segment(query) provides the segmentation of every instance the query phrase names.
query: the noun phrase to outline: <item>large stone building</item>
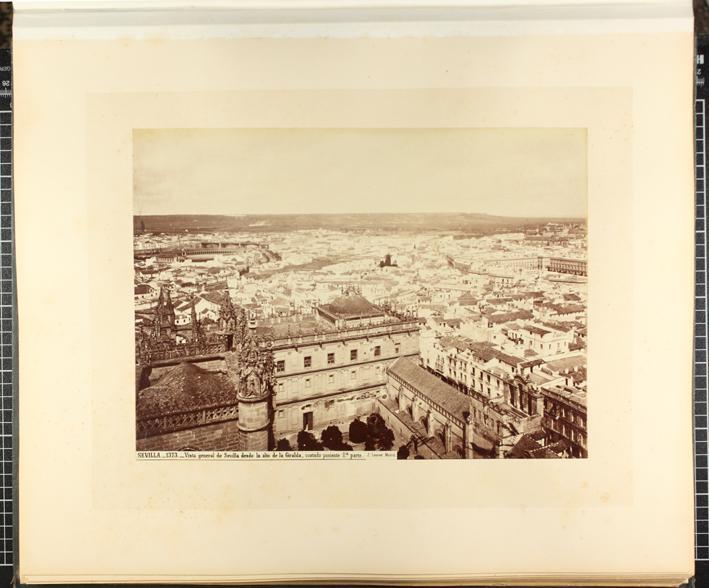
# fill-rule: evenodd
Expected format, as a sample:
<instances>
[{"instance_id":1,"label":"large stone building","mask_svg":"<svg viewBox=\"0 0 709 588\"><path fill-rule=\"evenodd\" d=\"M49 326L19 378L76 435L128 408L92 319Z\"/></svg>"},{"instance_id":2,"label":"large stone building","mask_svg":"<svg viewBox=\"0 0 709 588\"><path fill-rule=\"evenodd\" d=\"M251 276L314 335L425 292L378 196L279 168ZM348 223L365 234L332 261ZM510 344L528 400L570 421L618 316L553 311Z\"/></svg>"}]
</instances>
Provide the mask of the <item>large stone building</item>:
<instances>
[{"instance_id":1,"label":"large stone building","mask_svg":"<svg viewBox=\"0 0 709 588\"><path fill-rule=\"evenodd\" d=\"M586 457L586 396L578 382L585 384L585 356L577 355L547 362L539 357L524 358L506 353L489 343L472 341L463 337L439 336L426 336L421 340L421 362L427 369L469 396L474 433L471 437L479 454L500 457L552 457L563 456Z\"/></svg>"},{"instance_id":2,"label":"large stone building","mask_svg":"<svg viewBox=\"0 0 709 588\"><path fill-rule=\"evenodd\" d=\"M573 387L562 385L548 385L541 388L544 399L544 412L543 423L544 429L550 442L562 442L568 447L571 456L584 458L588 456L587 441L587 423L586 394Z\"/></svg>"},{"instance_id":3,"label":"large stone building","mask_svg":"<svg viewBox=\"0 0 709 588\"><path fill-rule=\"evenodd\" d=\"M291 436L302 430L319 430L331 424L348 424L354 417L372 413L375 399L385 393L387 366L399 357L417 357L419 352L418 321L414 318L394 316L373 305L357 294L340 297L330 304L316 308L316 316L311 319L301 317L297 322L287 321L265 323L259 328L273 340L276 382L276 416L275 425L279 436Z\"/></svg>"},{"instance_id":4,"label":"large stone building","mask_svg":"<svg viewBox=\"0 0 709 588\"><path fill-rule=\"evenodd\" d=\"M398 443L412 446L419 457L435 458L587 456L585 395L577 384L585 380L585 356L569 354L553 361L512 355L487 342L475 342L460 336L420 336L420 320L372 304L358 294L350 293L315 308L312 314L252 320L243 308L234 307L228 295L223 296L217 328L207 333L192 306L189 342L178 344L169 319L168 296L161 296L152 330L138 338L136 376L137 449L142 450L272 450L279 439L287 439L293 447L300 430L317 434L332 424L346 432L353 419L378 413L394 433Z\"/></svg>"},{"instance_id":5,"label":"large stone building","mask_svg":"<svg viewBox=\"0 0 709 588\"><path fill-rule=\"evenodd\" d=\"M171 333L169 325L162 324L164 309L156 310L156 323L149 339L138 337L136 376L137 396L137 449L163 450L200 449L208 450L240 448L238 440L239 421L244 422L244 408L253 416L252 403L245 403L233 376L240 368L237 360L230 361L232 351L238 348L246 333L267 346L273 362L273 396L270 406L271 441L261 449L272 448L274 438L294 439L300 430L319 431L332 424L346 425L355 417L367 415L376 410L376 400L386 394L386 367L398 357L418 357L418 319L408 316L399 316L375 306L358 294L346 294L327 305L317 307L312 316L287 317L248 322L243 312L234 308L228 296L224 298L219 331L205 336L201 343L195 340L201 332L199 322L195 320L192 341L183 345L165 343Z\"/></svg>"},{"instance_id":6,"label":"large stone building","mask_svg":"<svg viewBox=\"0 0 709 588\"><path fill-rule=\"evenodd\" d=\"M470 411L470 398L441 379L433 375L409 358L399 358L387 368L387 395L380 399L381 413L388 425L396 431L401 439L416 438L417 451L425 450L428 457L445 458L472 458L474 454L474 429Z\"/></svg>"}]
</instances>

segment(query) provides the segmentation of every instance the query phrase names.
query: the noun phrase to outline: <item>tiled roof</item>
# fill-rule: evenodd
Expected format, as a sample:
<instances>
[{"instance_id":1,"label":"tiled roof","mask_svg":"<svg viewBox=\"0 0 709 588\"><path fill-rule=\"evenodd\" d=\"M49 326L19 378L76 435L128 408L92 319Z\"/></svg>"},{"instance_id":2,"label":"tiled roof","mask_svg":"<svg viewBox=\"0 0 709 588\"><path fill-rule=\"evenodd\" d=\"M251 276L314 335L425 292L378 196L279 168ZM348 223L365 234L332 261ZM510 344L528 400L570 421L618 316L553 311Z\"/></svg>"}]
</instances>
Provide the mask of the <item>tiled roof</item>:
<instances>
[{"instance_id":1,"label":"tiled roof","mask_svg":"<svg viewBox=\"0 0 709 588\"><path fill-rule=\"evenodd\" d=\"M533 318L533 314L529 311L525 310L521 310L512 312L488 315L487 318L489 322L493 324L497 324L509 322L517 320L525 320Z\"/></svg>"},{"instance_id":2,"label":"tiled roof","mask_svg":"<svg viewBox=\"0 0 709 588\"><path fill-rule=\"evenodd\" d=\"M434 404L464 421L465 413L470 413L470 398L455 388L449 385L423 368L406 358L400 357L390 365L387 371L395 376L427 398Z\"/></svg>"},{"instance_id":3,"label":"tiled roof","mask_svg":"<svg viewBox=\"0 0 709 588\"><path fill-rule=\"evenodd\" d=\"M529 434L524 434L507 454L507 458L529 458L534 457L533 453L543 447Z\"/></svg>"},{"instance_id":4,"label":"tiled roof","mask_svg":"<svg viewBox=\"0 0 709 588\"><path fill-rule=\"evenodd\" d=\"M218 291L222 291L228 288L228 284L227 281L219 281L206 285L205 287L208 292ZM211 269L215 269L218 271L222 271L218 268L209 268Z\"/></svg>"},{"instance_id":5,"label":"tiled roof","mask_svg":"<svg viewBox=\"0 0 709 588\"><path fill-rule=\"evenodd\" d=\"M581 354L546 362L547 366L554 371L564 371L580 367L585 367L586 363L586 357Z\"/></svg>"},{"instance_id":6,"label":"tiled roof","mask_svg":"<svg viewBox=\"0 0 709 588\"><path fill-rule=\"evenodd\" d=\"M199 293L199 297L213 304L221 306L225 299L225 295L223 291L208 291L200 294Z\"/></svg>"},{"instance_id":7,"label":"tiled roof","mask_svg":"<svg viewBox=\"0 0 709 588\"><path fill-rule=\"evenodd\" d=\"M463 294L458 298L458 303L463 306L474 306L478 304L477 300L471 293L467 292Z\"/></svg>"},{"instance_id":8,"label":"tiled roof","mask_svg":"<svg viewBox=\"0 0 709 588\"><path fill-rule=\"evenodd\" d=\"M383 316L384 313L361 295L347 295L336 298L333 302L320 306L324 311L337 317L345 319L378 316Z\"/></svg>"},{"instance_id":9,"label":"tiled roof","mask_svg":"<svg viewBox=\"0 0 709 588\"><path fill-rule=\"evenodd\" d=\"M175 306L175 310L179 312L190 310L192 306L192 302L193 301L189 300L180 303Z\"/></svg>"},{"instance_id":10,"label":"tiled roof","mask_svg":"<svg viewBox=\"0 0 709 588\"><path fill-rule=\"evenodd\" d=\"M512 301L512 297L500 297L496 298L487 298L486 303L491 305L506 304Z\"/></svg>"},{"instance_id":11,"label":"tiled roof","mask_svg":"<svg viewBox=\"0 0 709 588\"><path fill-rule=\"evenodd\" d=\"M541 324L551 329L563 332L569 332L574 328L576 324L580 324L581 323L569 322L546 322L542 321Z\"/></svg>"},{"instance_id":12,"label":"tiled roof","mask_svg":"<svg viewBox=\"0 0 709 588\"><path fill-rule=\"evenodd\" d=\"M549 304L548 307L553 310L558 314L569 314L581 312L586 311L585 306L578 304L570 304L566 305L554 304Z\"/></svg>"},{"instance_id":13,"label":"tiled roof","mask_svg":"<svg viewBox=\"0 0 709 588\"><path fill-rule=\"evenodd\" d=\"M532 298L532 299L539 298L544 298L544 293L540 291L531 291L529 292L524 292L520 293L510 294L509 297L514 300L524 300Z\"/></svg>"},{"instance_id":14,"label":"tiled roof","mask_svg":"<svg viewBox=\"0 0 709 588\"><path fill-rule=\"evenodd\" d=\"M546 335L553 332L549 330L530 323L526 323L523 328L530 333L542 336Z\"/></svg>"},{"instance_id":15,"label":"tiled roof","mask_svg":"<svg viewBox=\"0 0 709 588\"><path fill-rule=\"evenodd\" d=\"M485 363L495 358L509 365L516 366L526 361L525 359L510 355L494 347L489 342L481 342L473 341L464 337L449 337L441 337L440 342L443 347L454 347L459 350L469 350L479 359Z\"/></svg>"},{"instance_id":16,"label":"tiled roof","mask_svg":"<svg viewBox=\"0 0 709 588\"><path fill-rule=\"evenodd\" d=\"M507 455L508 458L556 458L560 457L561 453L569 447L564 440L545 447L541 445L538 441L543 439L543 435L539 435L537 431L536 433L524 434L517 443Z\"/></svg>"},{"instance_id":17,"label":"tiled roof","mask_svg":"<svg viewBox=\"0 0 709 588\"><path fill-rule=\"evenodd\" d=\"M192 411L212 406L222 405L236 402L236 392L229 378L224 373L205 370L191 363L181 363L168 371L154 384L138 392L136 411L138 420L155 416L162 416L170 413Z\"/></svg>"}]
</instances>

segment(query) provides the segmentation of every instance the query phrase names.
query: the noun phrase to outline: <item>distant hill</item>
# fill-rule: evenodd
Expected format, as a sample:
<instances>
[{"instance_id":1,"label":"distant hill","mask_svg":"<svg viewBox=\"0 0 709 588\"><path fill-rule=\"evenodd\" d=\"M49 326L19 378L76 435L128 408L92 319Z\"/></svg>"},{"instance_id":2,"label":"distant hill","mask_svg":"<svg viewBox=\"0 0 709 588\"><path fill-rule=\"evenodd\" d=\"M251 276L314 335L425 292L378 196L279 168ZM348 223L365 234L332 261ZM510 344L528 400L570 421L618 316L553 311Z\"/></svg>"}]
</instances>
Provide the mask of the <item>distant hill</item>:
<instances>
[{"instance_id":1,"label":"distant hill","mask_svg":"<svg viewBox=\"0 0 709 588\"><path fill-rule=\"evenodd\" d=\"M365 232L440 232L464 234L487 234L498 232L522 230L552 222L570 222L585 223L585 219L573 218L530 218L508 217L466 213L366 213L362 214L300 214L231 216L219 215L143 215L134 217L134 227L141 232L174 233L181 232L274 232L322 229Z\"/></svg>"}]
</instances>

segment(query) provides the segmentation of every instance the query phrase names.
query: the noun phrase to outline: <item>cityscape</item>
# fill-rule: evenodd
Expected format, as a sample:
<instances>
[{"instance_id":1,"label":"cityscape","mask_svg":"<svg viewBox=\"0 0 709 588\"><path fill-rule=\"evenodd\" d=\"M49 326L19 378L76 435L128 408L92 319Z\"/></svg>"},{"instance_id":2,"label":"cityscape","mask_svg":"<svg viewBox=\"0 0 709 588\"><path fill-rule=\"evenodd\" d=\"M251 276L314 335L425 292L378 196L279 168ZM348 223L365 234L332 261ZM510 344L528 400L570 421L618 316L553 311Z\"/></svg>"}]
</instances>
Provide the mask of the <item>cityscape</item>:
<instances>
[{"instance_id":1,"label":"cityscape","mask_svg":"<svg viewBox=\"0 0 709 588\"><path fill-rule=\"evenodd\" d=\"M134 183L133 250L134 273L136 449L140 457L187 456L219 452L280 458L355 459L506 459L587 457L587 308L586 135L581 129L138 129L133 132Z\"/></svg>"},{"instance_id":2,"label":"cityscape","mask_svg":"<svg viewBox=\"0 0 709 588\"><path fill-rule=\"evenodd\" d=\"M429 217L429 231L423 230L424 218L396 215L382 230L378 215L358 215L357 229L345 230L352 220L327 215L272 219L265 215L230 218L145 216L135 218L134 258L135 286L137 449L159 451L268 450L395 451L400 459L586 457L586 226L584 220L539 220L457 216L460 230L449 229L453 216Z\"/></svg>"}]
</instances>

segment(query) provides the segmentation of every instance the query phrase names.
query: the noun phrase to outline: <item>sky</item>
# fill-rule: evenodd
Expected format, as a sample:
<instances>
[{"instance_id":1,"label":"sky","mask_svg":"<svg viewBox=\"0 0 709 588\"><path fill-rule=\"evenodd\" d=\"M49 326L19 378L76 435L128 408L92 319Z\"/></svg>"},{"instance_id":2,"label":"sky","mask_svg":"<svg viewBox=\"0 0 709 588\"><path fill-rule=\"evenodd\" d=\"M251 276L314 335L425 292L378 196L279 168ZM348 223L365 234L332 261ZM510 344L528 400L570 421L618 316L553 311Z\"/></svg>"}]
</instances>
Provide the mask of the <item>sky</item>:
<instances>
[{"instance_id":1,"label":"sky","mask_svg":"<svg viewBox=\"0 0 709 588\"><path fill-rule=\"evenodd\" d=\"M521 217L586 217L587 178L585 129L436 129L134 129L134 214L217 214L224 215L310 213L443 212L477 213Z\"/></svg>"}]
</instances>

